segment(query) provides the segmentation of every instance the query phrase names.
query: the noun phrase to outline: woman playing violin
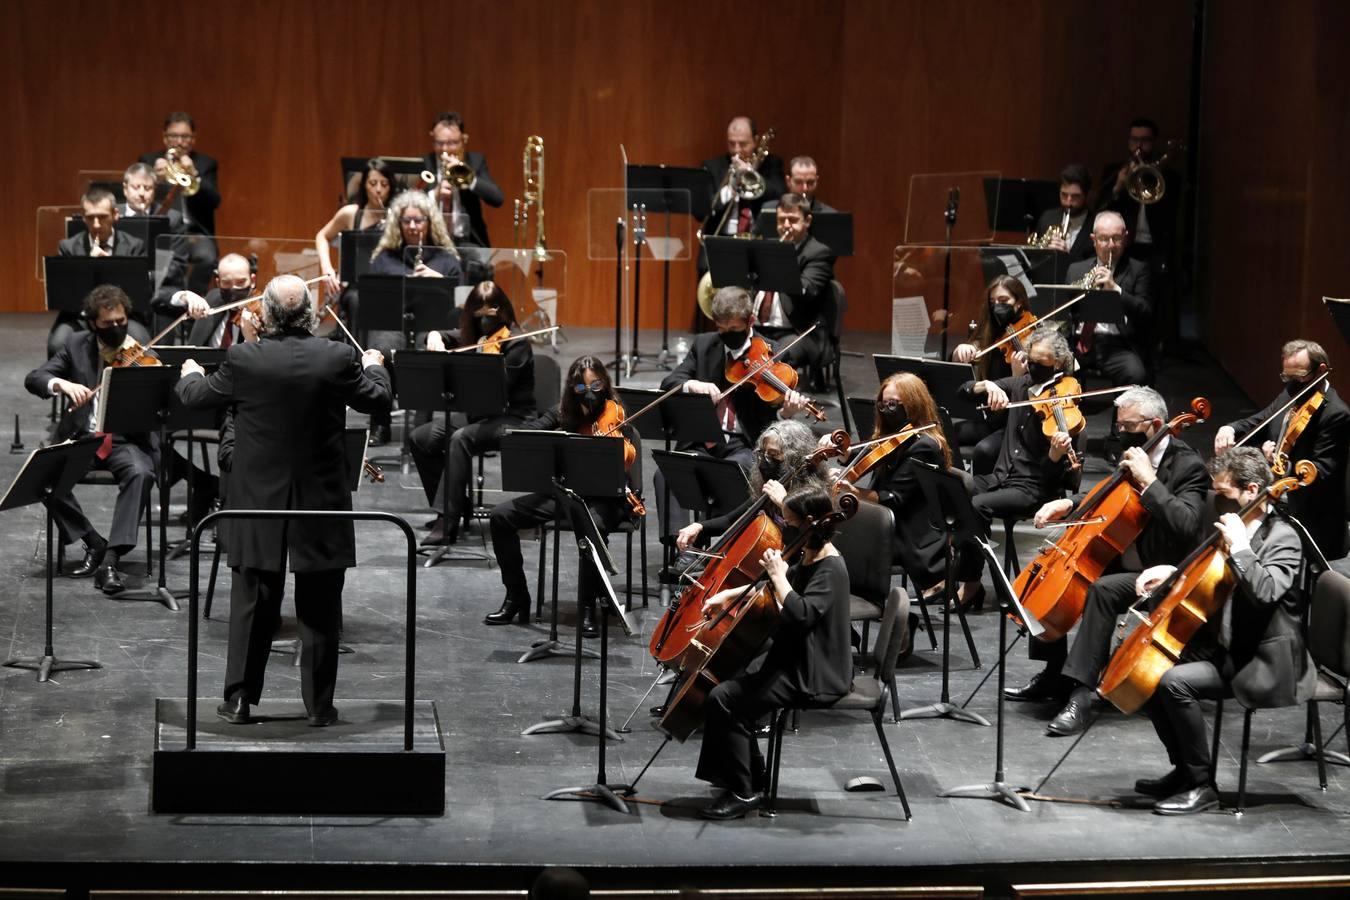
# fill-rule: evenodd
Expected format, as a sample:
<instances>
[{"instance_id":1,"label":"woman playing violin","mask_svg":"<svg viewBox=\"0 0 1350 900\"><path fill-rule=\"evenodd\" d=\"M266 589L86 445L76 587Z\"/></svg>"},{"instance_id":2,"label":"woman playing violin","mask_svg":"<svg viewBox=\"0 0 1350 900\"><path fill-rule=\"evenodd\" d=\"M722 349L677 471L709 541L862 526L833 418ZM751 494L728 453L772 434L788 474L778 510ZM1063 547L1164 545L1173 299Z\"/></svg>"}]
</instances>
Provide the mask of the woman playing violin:
<instances>
[{"instance_id":1,"label":"woman playing violin","mask_svg":"<svg viewBox=\"0 0 1350 900\"><path fill-rule=\"evenodd\" d=\"M825 704L838 700L849 692L852 680L847 566L831 542L834 528L826 525L810 536L800 562L790 566L777 550L767 550L763 559L769 587L779 608L779 627L769 643L741 674L720 683L710 692L705 707L706 718L696 777L720 789L720 795L699 814L708 819L740 818L762 803L764 763L754 732L757 721L778 708L801 703ZM817 485L804 485L786 496L782 507L788 527L800 529L807 520L818 520L829 514L834 506L827 490ZM735 588L705 600L705 613L714 616L741 593Z\"/></svg>"},{"instance_id":2,"label":"woman playing violin","mask_svg":"<svg viewBox=\"0 0 1350 900\"><path fill-rule=\"evenodd\" d=\"M970 340L956 346L951 355L952 360L974 364L979 379L995 380L1025 373L1026 369L1025 341L1030 337L1030 331L990 352L979 355L981 351L1005 336L1010 329L1016 329L1036 319L1031 315L1025 286L1020 280L1008 275L999 275L990 281L986 289L986 301L980 308ZM992 471L1002 442L1006 418L1004 414L991 412L982 420L965 420L957 423L957 440L964 445L976 445L972 455L972 471L976 474L987 474Z\"/></svg>"},{"instance_id":3,"label":"woman playing violin","mask_svg":"<svg viewBox=\"0 0 1350 900\"><path fill-rule=\"evenodd\" d=\"M520 548L520 531L554 519L556 503L552 493L535 493L521 496L497 505L490 514L491 539L506 593L500 608L484 618L485 625L508 625L518 617L523 625L528 619L531 601ZM603 361L593 356L582 356L572 363L564 378L559 404L524 423L523 429L563 430L579 434L590 434L601 417L617 409L622 410ZM595 604L600 588L590 567L583 567L580 579L582 633L588 637L596 637ZM620 498L587 501L603 536L621 523L630 513L630 506ZM630 440L620 432L613 435L617 439Z\"/></svg>"},{"instance_id":4,"label":"woman playing violin","mask_svg":"<svg viewBox=\"0 0 1350 900\"><path fill-rule=\"evenodd\" d=\"M418 425L410 437L410 446L428 501L437 514L431 533L421 542L425 545L453 544L457 540L458 526L468 502L466 491L472 475L473 456L499 448L501 430L518 426L535 413L534 355L528 338L500 344L501 339L520 332L512 303L504 291L493 280L476 284L462 308L458 332L432 332L427 336L426 350L444 351L453 345L476 348L466 352L498 353L505 359L507 404L499 415L468 421L457 428L454 419L465 422L457 413L450 423L451 432L448 464L446 454L447 425L441 420Z\"/></svg>"}]
</instances>

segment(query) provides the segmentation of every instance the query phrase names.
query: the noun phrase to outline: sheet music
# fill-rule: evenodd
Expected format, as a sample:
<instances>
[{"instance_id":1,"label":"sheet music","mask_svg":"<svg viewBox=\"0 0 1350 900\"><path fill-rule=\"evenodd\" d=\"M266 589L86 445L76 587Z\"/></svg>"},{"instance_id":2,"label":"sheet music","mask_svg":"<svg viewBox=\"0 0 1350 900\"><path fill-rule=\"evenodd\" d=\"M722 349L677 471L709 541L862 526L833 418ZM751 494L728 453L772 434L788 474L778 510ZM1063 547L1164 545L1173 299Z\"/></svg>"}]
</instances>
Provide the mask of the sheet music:
<instances>
[{"instance_id":1,"label":"sheet music","mask_svg":"<svg viewBox=\"0 0 1350 900\"><path fill-rule=\"evenodd\" d=\"M922 356L929 327L929 316L924 298L919 296L893 298L892 317L892 336L891 355L914 356Z\"/></svg>"}]
</instances>

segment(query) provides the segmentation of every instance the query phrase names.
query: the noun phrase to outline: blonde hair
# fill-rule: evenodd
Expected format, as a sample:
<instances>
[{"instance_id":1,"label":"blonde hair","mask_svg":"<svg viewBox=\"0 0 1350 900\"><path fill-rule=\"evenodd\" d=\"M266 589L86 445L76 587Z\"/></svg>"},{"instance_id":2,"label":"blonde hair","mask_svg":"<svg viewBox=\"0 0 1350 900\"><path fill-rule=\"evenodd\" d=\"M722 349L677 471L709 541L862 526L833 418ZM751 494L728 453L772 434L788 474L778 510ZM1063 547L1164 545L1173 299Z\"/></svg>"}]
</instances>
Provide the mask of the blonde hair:
<instances>
[{"instance_id":1,"label":"blonde hair","mask_svg":"<svg viewBox=\"0 0 1350 900\"><path fill-rule=\"evenodd\" d=\"M381 238L371 255L372 260L385 250L400 250L404 244L399 218L410 207L423 213L428 218L430 243L447 249L458 257L454 243L446 227L441 211L429 195L421 191L409 190L399 194L389 205Z\"/></svg>"}]
</instances>

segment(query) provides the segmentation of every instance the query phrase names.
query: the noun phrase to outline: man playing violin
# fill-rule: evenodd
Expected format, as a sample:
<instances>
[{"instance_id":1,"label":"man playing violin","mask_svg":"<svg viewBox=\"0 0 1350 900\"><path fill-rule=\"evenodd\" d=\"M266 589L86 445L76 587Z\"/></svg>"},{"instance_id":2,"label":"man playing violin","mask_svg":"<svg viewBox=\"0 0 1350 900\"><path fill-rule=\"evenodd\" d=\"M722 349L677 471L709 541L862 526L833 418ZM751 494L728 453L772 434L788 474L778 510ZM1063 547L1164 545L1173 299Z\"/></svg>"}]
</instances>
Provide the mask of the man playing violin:
<instances>
[{"instance_id":1,"label":"man playing violin","mask_svg":"<svg viewBox=\"0 0 1350 900\"><path fill-rule=\"evenodd\" d=\"M1350 552L1346 523L1347 512L1345 487L1350 446L1350 410L1324 377L1329 368L1329 357L1319 343L1301 339L1288 342L1281 349L1282 368L1280 376L1286 388L1262 411L1220 428L1214 441L1216 455L1244 439L1261 450L1272 464L1279 449L1290 461L1309 460L1317 467L1316 481L1285 498L1291 512L1305 527L1327 559L1338 559ZM1322 394L1320 406L1308 410L1311 416L1297 417L1298 412L1318 393ZM1321 380L1325 390L1309 387ZM1296 435L1292 431L1299 423L1304 426ZM1304 399L1290 403L1302 393Z\"/></svg>"},{"instance_id":2,"label":"man playing violin","mask_svg":"<svg viewBox=\"0 0 1350 900\"><path fill-rule=\"evenodd\" d=\"M1116 423L1124 449L1119 468L1137 492L1149 519L1138 537L1088 590L1080 625L1070 648L1067 637L1053 642L1031 641L1031 656L1047 664L1027 685L1005 691L1008 699L1032 701L1068 697L1068 705L1048 724L1048 734L1063 736L1079 734L1088 724L1093 692L1110 655L1110 643L1117 617L1135 601L1135 578L1140 571L1159 565L1179 563L1200 541L1204 507L1211 480L1198 453L1174 435L1165 435L1146 453L1142 447L1156 437L1169 420L1165 400L1154 389L1141 386L1116 397ZM1033 521L1039 529L1068 518L1084 497L1049 501L1038 510Z\"/></svg>"},{"instance_id":3,"label":"man playing violin","mask_svg":"<svg viewBox=\"0 0 1350 900\"><path fill-rule=\"evenodd\" d=\"M168 299L168 307L176 315L185 313L193 323L188 338L188 345L206 347L227 347L250 338L243 332L246 327L252 329L255 334L258 324L245 309L237 312L213 313L214 308L248 298L253 295L256 288L256 277L249 260L237 253L231 253L221 258L216 271L217 286L203 297L190 290L175 291Z\"/></svg>"},{"instance_id":4,"label":"man playing violin","mask_svg":"<svg viewBox=\"0 0 1350 900\"><path fill-rule=\"evenodd\" d=\"M824 364L828 345L824 316L830 298L835 257L828 247L809 234L812 218L809 200L801 194L790 193L783 196L776 207L776 226L779 239L795 248L800 276L800 290L791 293L760 291L754 295L755 320L760 334L779 341L789 340L816 324L818 328L783 355L782 360L795 368L811 367L817 370Z\"/></svg>"},{"instance_id":5,"label":"man playing violin","mask_svg":"<svg viewBox=\"0 0 1350 900\"><path fill-rule=\"evenodd\" d=\"M1161 815L1186 815L1214 808L1220 804L1201 702L1231 695L1246 709L1289 706L1306 702L1318 681L1314 664L1303 644L1301 622L1307 594L1294 586L1304 558L1297 533L1262 501L1246 522L1238 512L1259 500L1273 481L1269 467L1259 450L1245 447L1230 449L1209 462L1219 519L1214 524L1229 573L1237 582L1220 615L1212 617L1181 654L1180 663L1164 673L1145 708L1174 768L1160 778L1138 780L1135 791L1159 798L1153 810ZM1136 590L1140 596L1159 586L1174 570L1174 565L1152 567L1138 576Z\"/></svg>"},{"instance_id":6,"label":"man playing violin","mask_svg":"<svg viewBox=\"0 0 1350 900\"><path fill-rule=\"evenodd\" d=\"M1073 309L1077 338L1075 348L1081 367L1099 366L1113 386L1146 384L1150 379L1149 348L1153 316L1153 294L1148 265L1126 254L1129 242L1125 221L1117 212L1105 211L1097 214L1093 222L1092 237L1095 256L1070 264L1066 279L1073 284L1088 278L1091 290L1116 292L1120 296L1124 317L1122 324L1086 321Z\"/></svg>"}]
</instances>

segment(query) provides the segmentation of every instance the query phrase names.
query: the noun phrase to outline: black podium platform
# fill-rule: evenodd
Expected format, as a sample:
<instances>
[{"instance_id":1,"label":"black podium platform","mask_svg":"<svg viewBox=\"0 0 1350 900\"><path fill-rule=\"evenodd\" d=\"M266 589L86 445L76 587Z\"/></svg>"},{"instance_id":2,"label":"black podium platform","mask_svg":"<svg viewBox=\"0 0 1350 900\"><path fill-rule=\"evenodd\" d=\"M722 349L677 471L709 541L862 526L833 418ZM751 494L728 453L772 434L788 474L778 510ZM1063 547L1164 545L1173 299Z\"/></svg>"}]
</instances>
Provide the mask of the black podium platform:
<instances>
[{"instance_id":1,"label":"black podium platform","mask_svg":"<svg viewBox=\"0 0 1350 900\"><path fill-rule=\"evenodd\" d=\"M397 701L340 699L341 722L323 729L309 727L303 705L298 700L261 705L255 723L230 725L215 717L216 698L199 698L197 705L197 744L194 750L186 750L186 700L179 698L157 698L151 808L158 813L413 815L442 815L445 807L445 749L435 702L419 701L414 704L413 749L403 750L404 706Z\"/></svg>"}]
</instances>

